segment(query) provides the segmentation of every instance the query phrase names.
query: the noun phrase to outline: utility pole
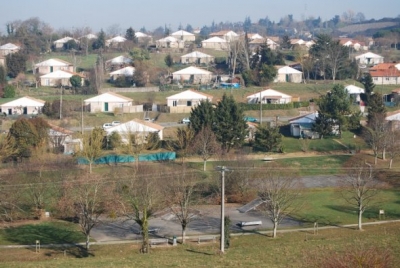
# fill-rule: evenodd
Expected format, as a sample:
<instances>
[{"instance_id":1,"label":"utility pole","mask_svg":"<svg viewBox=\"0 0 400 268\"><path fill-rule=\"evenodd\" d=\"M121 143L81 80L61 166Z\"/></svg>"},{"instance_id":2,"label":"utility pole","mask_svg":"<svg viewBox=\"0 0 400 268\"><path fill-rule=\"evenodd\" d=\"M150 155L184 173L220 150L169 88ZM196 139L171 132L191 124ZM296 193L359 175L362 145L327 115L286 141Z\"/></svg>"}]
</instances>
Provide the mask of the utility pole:
<instances>
[{"instance_id":1,"label":"utility pole","mask_svg":"<svg viewBox=\"0 0 400 268\"><path fill-rule=\"evenodd\" d=\"M260 91L260 125L262 125L262 91Z\"/></svg>"},{"instance_id":2,"label":"utility pole","mask_svg":"<svg viewBox=\"0 0 400 268\"><path fill-rule=\"evenodd\" d=\"M221 171L221 218L220 241L220 252L223 253L224 253L225 240L225 215L224 211L225 193L225 171L230 171L224 166L221 166L217 167L217 170Z\"/></svg>"},{"instance_id":3,"label":"utility pole","mask_svg":"<svg viewBox=\"0 0 400 268\"><path fill-rule=\"evenodd\" d=\"M84 127L83 124L83 99L81 99L81 132L83 136Z\"/></svg>"},{"instance_id":4,"label":"utility pole","mask_svg":"<svg viewBox=\"0 0 400 268\"><path fill-rule=\"evenodd\" d=\"M61 88L60 101L60 115L59 116L61 120L62 118L62 99L63 91L63 87L61 84Z\"/></svg>"}]
</instances>

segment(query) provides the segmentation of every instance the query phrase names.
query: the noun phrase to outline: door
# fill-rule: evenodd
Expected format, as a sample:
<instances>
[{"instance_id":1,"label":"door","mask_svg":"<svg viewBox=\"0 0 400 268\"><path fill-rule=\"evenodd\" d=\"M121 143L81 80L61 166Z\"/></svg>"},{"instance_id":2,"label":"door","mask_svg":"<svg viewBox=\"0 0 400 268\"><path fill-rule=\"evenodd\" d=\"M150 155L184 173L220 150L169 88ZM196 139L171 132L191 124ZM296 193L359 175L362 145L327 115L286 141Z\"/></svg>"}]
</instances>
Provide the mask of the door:
<instances>
[{"instance_id":1,"label":"door","mask_svg":"<svg viewBox=\"0 0 400 268\"><path fill-rule=\"evenodd\" d=\"M108 112L109 106L108 102L105 102L104 105L104 111L107 112Z\"/></svg>"},{"instance_id":2,"label":"door","mask_svg":"<svg viewBox=\"0 0 400 268\"><path fill-rule=\"evenodd\" d=\"M54 68L53 70L53 66L50 66L50 72L53 72Z\"/></svg>"},{"instance_id":3,"label":"door","mask_svg":"<svg viewBox=\"0 0 400 268\"><path fill-rule=\"evenodd\" d=\"M25 114L26 116L27 112L27 107L23 107L23 114Z\"/></svg>"}]
</instances>

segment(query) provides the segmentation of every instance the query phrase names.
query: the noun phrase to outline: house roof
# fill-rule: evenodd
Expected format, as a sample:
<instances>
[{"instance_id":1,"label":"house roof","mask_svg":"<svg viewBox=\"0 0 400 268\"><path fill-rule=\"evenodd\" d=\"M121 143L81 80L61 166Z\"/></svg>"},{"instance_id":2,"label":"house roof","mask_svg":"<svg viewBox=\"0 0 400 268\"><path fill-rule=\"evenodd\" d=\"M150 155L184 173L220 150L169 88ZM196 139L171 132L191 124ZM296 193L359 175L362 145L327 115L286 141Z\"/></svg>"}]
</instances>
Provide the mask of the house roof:
<instances>
[{"instance_id":1,"label":"house roof","mask_svg":"<svg viewBox=\"0 0 400 268\"><path fill-rule=\"evenodd\" d=\"M224 39L217 36L215 36L213 37L202 41L202 43L226 43L228 42Z\"/></svg>"},{"instance_id":2,"label":"house roof","mask_svg":"<svg viewBox=\"0 0 400 268\"><path fill-rule=\"evenodd\" d=\"M120 64L124 63L128 64L133 62L131 58L121 55L106 61L106 63L116 64Z\"/></svg>"},{"instance_id":3,"label":"house roof","mask_svg":"<svg viewBox=\"0 0 400 268\"><path fill-rule=\"evenodd\" d=\"M291 39L290 42L292 45L296 44L300 44L300 45L305 43L305 41L301 39Z\"/></svg>"},{"instance_id":4,"label":"house roof","mask_svg":"<svg viewBox=\"0 0 400 268\"><path fill-rule=\"evenodd\" d=\"M313 113L312 113L305 115L300 116L290 119L289 120L290 123L307 124L314 123L318 114L317 112Z\"/></svg>"},{"instance_id":5,"label":"house roof","mask_svg":"<svg viewBox=\"0 0 400 268\"><path fill-rule=\"evenodd\" d=\"M247 99L259 98L260 96L260 92L262 98L269 97L277 99L280 98L291 98L291 96L280 92L272 89L267 89L263 90L253 94L247 96Z\"/></svg>"},{"instance_id":6,"label":"house roof","mask_svg":"<svg viewBox=\"0 0 400 268\"><path fill-rule=\"evenodd\" d=\"M75 75L77 75L83 78L84 77L86 77L83 75L78 73L72 72L65 70L56 70L56 71L40 76L40 78L58 78L60 79L65 78L69 78Z\"/></svg>"},{"instance_id":7,"label":"house roof","mask_svg":"<svg viewBox=\"0 0 400 268\"><path fill-rule=\"evenodd\" d=\"M192 66L185 68L178 71L171 73L174 75L189 74L193 75L196 74L211 75L212 73L212 72L199 68Z\"/></svg>"},{"instance_id":8,"label":"house roof","mask_svg":"<svg viewBox=\"0 0 400 268\"><path fill-rule=\"evenodd\" d=\"M39 67L56 66L61 67L72 66L72 64L66 61L58 59L50 59L43 61L36 64L35 63L35 67Z\"/></svg>"},{"instance_id":9,"label":"house roof","mask_svg":"<svg viewBox=\"0 0 400 268\"><path fill-rule=\"evenodd\" d=\"M364 89L354 85L347 85L346 87L345 85L345 90L347 90L348 94L360 94L365 92L365 90Z\"/></svg>"},{"instance_id":10,"label":"house roof","mask_svg":"<svg viewBox=\"0 0 400 268\"><path fill-rule=\"evenodd\" d=\"M281 67L277 66L278 70L278 74L301 74L302 72L295 69L291 67L287 66Z\"/></svg>"},{"instance_id":11,"label":"house roof","mask_svg":"<svg viewBox=\"0 0 400 268\"><path fill-rule=\"evenodd\" d=\"M189 32L182 30L180 30L175 32L169 35L174 36L194 36L194 34L193 33L189 33Z\"/></svg>"},{"instance_id":12,"label":"house roof","mask_svg":"<svg viewBox=\"0 0 400 268\"><path fill-rule=\"evenodd\" d=\"M44 106L45 101L28 96L24 96L15 100L0 105L0 107L7 107L24 106L33 107Z\"/></svg>"},{"instance_id":13,"label":"house roof","mask_svg":"<svg viewBox=\"0 0 400 268\"><path fill-rule=\"evenodd\" d=\"M185 57L190 58L211 58L215 57L210 55L197 51L193 51L193 52L186 54L180 57L183 58L187 58Z\"/></svg>"},{"instance_id":14,"label":"house roof","mask_svg":"<svg viewBox=\"0 0 400 268\"><path fill-rule=\"evenodd\" d=\"M212 33L208 36L238 36L238 34L233 31L229 30L223 30L221 31Z\"/></svg>"},{"instance_id":15,"label":"house roof","mask_svg":"<svg viewBox=\"0 0 400 268\"><path fill-rule=\"evenodd\" d=\"M91 98L84 100L84 102L112 102L129 102L133 101L133 99L123 96L113 92L107 92L102 94L101 94Z\"/></svg>"},{"instance_id":16,"label":"house roof","mask_svg":"<svg viewBox=\"0 0 400 268\"><path fill-rule=\"evenodd\" d=\"M125 42L127 39L121 36L116 36L112 38L107 40L107 42Z\"/></svg>"},{"instance_id":17,"label":"house roof","mask_svg":"<svg viewBox=\"0 0 400 268\"><path fill-rule=\"evenodd\" d=\"M199 99L210 99L208 100L212 101L213 96L191 89L184 91L173 95L166 98L167 100L174 99L184 100Z\"/></svg>"},{"instance_id":18,"label":"house roof","mask_svg":"<svg viewBox=\"0 0 400 268\"><path fill-rule=\"evenodd\" d=\"M74 132L70 130L63 128L59 126L53 125L55 124L48 123L48 124L52 130L53 130L60 133L67 135L72 135Z\"/></svg>"},{"instance_id":19,"label":"house roof","mask_svg":"<svg viewBox=\"0 0 400 268\"><path fill-rule=\"evenodd\" d=\"M65 37L60 39L59 39L53 42L54 44L59 43L63 44L69 42L67 41L74 40L75 42L79 42L79 41L71 37Z\"/></svg>"},{"instance_id":20,"label":"house roof","mask_svg":"<svg viewBox=\"0 0 400 268\"><path fill-rule=\"evenodd\" d=\"M135 37L140 38L146 37L150 37L150 36L144 33L140 32L135 32Z\"/></svg>"},{"instance_id":21,"label":"house roof","mask_svg":"<svg viewBox=\"0 0 400 268\"><path fill-rule=\"evenodd\" d=\"M400 75L400 71L396 68L394 63L381 63L369 69L369 72L372 77L399 77Z\"/></svg>"},{"instance_id":22,"label":"house roof","mask_svg":"<svg viewBox=\"0 0 400 268\"><path fill-rule=\"evenodd\" d=\"M398 111L388 112L386 117L385 120L391 121L395 120L396 121L400 121L400 110L396 110Z\"/></svg>"},{"instance_id":23,"label":"house roof","mask_svg":"<svg viewBox=\"0 0 400 268\"><path fill-rule=\"evenodd\" d=\"M97 35L90 33L86 35L85 35L79 38L83 39L81 38L92 39L97 39L98 38Z\"/></svg>"},{"instance_id":24,"label":"house roof","mask_svg":"<svg viewBox=\"0 0 400 268\"><path fill-rule=\"evenodd\" d=\"M133 76L135 69L135 68L131 66L127 66L127 67L122 68L118 70L111 72L110 71L110 75L120 75L129 76Z\"/></svg>"},{"instance_id":25,"label":"house roof","mask_svg":"<svg viewBox=\"0 0 400 268\"><path fill-rule=\"evenodd\" d=\"M130 121L105 129L105 131L109 134L113 132L125 133L134 132L151 132L160 131L164 129L164 127L155 123L142 120L138 119L135 118Z\"/></svg>"},{"instance_id":26,"label":"house roof","mask_svg":"<svg viewBox=\"0 0 400 268\"><path fill-rule=\"evenodd\" d=\"M158 42L176 42L180 41L176 38L172 36L168 36L164 38L158 40Z\"/></svg>"},{"instance_id":27,"label":"house roof","mask_svg":"<svg viewBox=\"0 0 400 268\"><path fill-rule=\"evenodd\" d=\"M0 47L1 50L13 50L20 49L20 47L16 45L11 43L6 43L8 44L5 44L1 46Z\"/></svg>"},{"instance_id":28,"label":"house roof","mask_svg":"<svg viewBox=\"0 0 400 268\"><path fill-rule=\"evenodd\" d=\"M382 58L384 57L377 54L371 52L367 52L367 53L362 54L355 57L356 59L365 58Z\"/></svg>"}]
</instances>

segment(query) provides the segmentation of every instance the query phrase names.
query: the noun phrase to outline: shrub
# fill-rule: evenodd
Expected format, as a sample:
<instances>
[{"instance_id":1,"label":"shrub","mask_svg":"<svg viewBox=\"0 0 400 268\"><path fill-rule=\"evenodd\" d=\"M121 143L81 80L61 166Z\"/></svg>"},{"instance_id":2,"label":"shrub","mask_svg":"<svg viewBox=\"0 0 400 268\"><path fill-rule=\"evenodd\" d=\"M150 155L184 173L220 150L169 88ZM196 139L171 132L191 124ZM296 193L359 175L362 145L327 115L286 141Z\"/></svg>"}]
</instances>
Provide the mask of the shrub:
<instances>
[{"instance_id":1,"label":"shrub","mask_svg":"<svg viewBox=\"0 0 400 268\"><path fill-rule=\"evenodd\" d=\"M4 89L3 98L14 98L16 93L15 90L14 86L10 85L6 85Z\"/></svg>"}]
</instances>

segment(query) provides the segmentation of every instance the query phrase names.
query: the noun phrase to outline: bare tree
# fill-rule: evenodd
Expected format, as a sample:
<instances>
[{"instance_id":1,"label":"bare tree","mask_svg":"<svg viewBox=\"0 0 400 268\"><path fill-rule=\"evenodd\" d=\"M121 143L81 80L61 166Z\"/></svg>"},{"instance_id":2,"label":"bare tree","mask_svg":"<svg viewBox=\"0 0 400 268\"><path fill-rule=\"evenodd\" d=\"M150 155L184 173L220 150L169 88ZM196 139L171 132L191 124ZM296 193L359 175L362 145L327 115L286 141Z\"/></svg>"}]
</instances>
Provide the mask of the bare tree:
<instances>
[{"instance_id":1,"label":"bare tree","mask_svg":"<svg viewBox=\"0 0 400 268\"><path fill-rule=\"evenodd\" d=\"M128 176L131 179L121 182L120 191L122 197L121 202L122 214L128 218L136 222L140 226L142 237L141 253L149 253L149 220L160 205L161 195L160 185L158 179L160 177L165 177L165 175L158 174L151 169L155 167L144 165L140 165Z\"/></svg>"},{"instance_id":2,"label":"bare tree","mask_svg":"<svg viewBox=\"0 0 400 268\"><path fill-rule=\"evenodd\" d=\"M100 217L106 213L114 202L115 198L113 194L113 184L99 176L91 174L84 175L79 175L71 180L66 180L62 186L63 195L59 202L59 207L65 216L79 217L79 224L81 231L86 237L86 249L89 249L90 245L90 234L92 229L101 222Z\"/></svg>"},{"instance_id":3,"label":"bare tree","mask_svg":"<svg viewBox=\"0 0 400 268\"><path fill-rule=\"evenodd\" d=\"M341 193L343 197L348 203L356 208L358 213L358 229L362 231L362 215L365 211L370 205L377 193L377 183L373 176L373 170L371 165L366 162L362 159L355 159L349 163L349 167L348 171L346 175L343 179L342 185L342 189Z\"/></svg>"},{"instance_id":4,"label":"bare tree","mask_svg":"<svg viewBox=\"0 0 400 268\"><path fill-rule=\"evenodd\" d=\"M300 195L299 185L299 181L296 175L285 170L276 165L275 166L271 166L266 170L261 173L262 177L258 180L258 195L264 202L261 207L273 224L273 237L275 238L277 234L277 229L282 220L293 212L298 208Z\"/></svg>"},{"instance_id":5,"label":"bare tree","mask_svg":"<svg viewBox=\"0 0 400 268\"><path fill-rule=\"evenodd\" d=\"M385 141L385 136L387 129L387 124L384 119L384 115L376 115L368 122L368 126L365 127L363 133L366 142L371 148L373 152L374 156L374 163L376 166L379 153L379 152L384 150L385 146L384 147Z\"/></svg>"},{"instance_id":6,"label":"bare tree","mask_svg":"<svg viewBox=\"0 0 400 268\"><path fill-rule=\"evenodd\" d=\"M185 128L178 128L176 133L177 139L175 144L174 145L179 152L183 163L189 152L191 148L190 146L194 138L194 132L191 128L187 127L183 127Z\"/></svg>"},{"instance_id":7,"label":"bare tree","mask_svg":"<svg viewBox=\"0 0 400 268\"><path fill-rule=\"evenodd\" d=\"M389 169L391 169L392 168L393 160L396 157L400 155L400 142L398 138L399 136L400 138L400 132L399 130L395 130L390 128L386 133L387 149L386 151L389 156Z\"/></svg>"},{"instance_id":8,"label":"bare tree","mask_svg":"<svg viewBox=\"0 0 400 268\"><path fill-rule=\"evenodd\" d=\"M95 128L89 133L84 133L83 136L82 146L81 150L77 153L77 157L80 157L88 161L89 167L89 173L92 173L92 166L99 157L103 154L102 149L103 144L104 136L103 130L100 128Z\"/></svg>"},{"instance_id":9,"label":"bare tree","mask_svg":"<svg viewBox=\"0 0 400 268\"><path fill-rule=\"evenodd\" d=\"M196 194L196 187L198 183L198 175L192 172L187 171L185 167L183 169L177 172L173 175L173 179L168 180L168 184L166 190L166 196L168 196L167 202L172 213L173 213L180 223L182 228L182 244L185 244L186 229L195 215L196 215L196 211L192 208L198 202L198 197Z\"/></svg>"},{"instance_id":10,"label":"bare tree","mask_svg":"<svg viewBox=\"0 0 400 268\"><path fill-rule=\"evenodd\" d=\"M206 171L206 166L207 160L211 158L213 155L217 154L221 151L221 147L217 140L216 136L209 126L207 126L202 128L200 132L197 134L193 140L192 150L202 158L203 162L203 171Z\"/></svg>"}]
</instances>

